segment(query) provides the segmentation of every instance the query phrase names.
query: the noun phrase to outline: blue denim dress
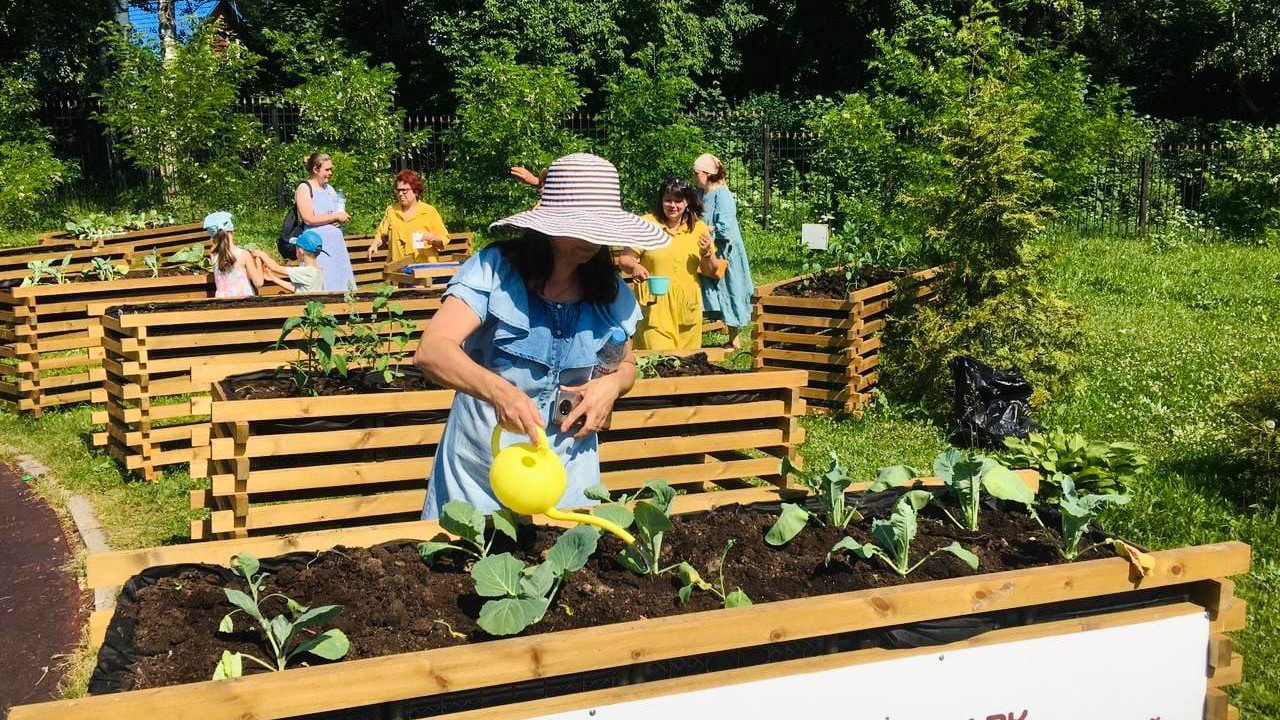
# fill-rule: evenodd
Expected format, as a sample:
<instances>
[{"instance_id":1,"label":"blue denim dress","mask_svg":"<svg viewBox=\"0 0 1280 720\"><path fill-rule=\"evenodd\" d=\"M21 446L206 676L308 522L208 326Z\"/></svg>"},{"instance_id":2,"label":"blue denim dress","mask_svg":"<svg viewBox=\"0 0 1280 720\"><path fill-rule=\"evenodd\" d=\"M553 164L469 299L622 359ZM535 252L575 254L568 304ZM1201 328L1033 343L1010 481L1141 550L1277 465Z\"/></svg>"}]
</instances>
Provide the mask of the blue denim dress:
<instances>
[{"instance_id":1,"label":"blue denim dress","mask_svg":"<svg viewBox=\"0 0 1280 720\"><path fill-rule=\"evenodd\" d=\"M465 262L451 281L445 294L465 301L483 323L462 346L471 359L513 383L532 398L548 425L559 386L585 382L613 328L621 328L631 337L642 314L632 294L619 277L616 301L606 306L584 302L562 303L547 302L527 291L522 277L497 248L488 248ZM487 514L500 508L488 482L491 459L491 437L498 420L493 405L459 392L451 407L449 418L435 457L422 519L438 518L444 504L455 499L465 500ZM567 467L568 488L559 506L570 507L592 504L583 491L601 480L595 433L579 441L549 425L547 429L548 441ZM521 437L506 432L503 445L522 441Z\"/></svg>"},{"instance_id":2,"label":"blue denim dress","mask_svg":"<svg viewBox=\"0 0 1280 720\"><path fill-rule=\"evenodd\" d=\"M754 288L749 263L737 218L736 199L728 187L720 186L713 192L703 196L704 206L703 221L712 228L717 255L730 261L726 275L718 280L699 275L703 296L703 312L706 319L722 319L730 327L743 327L752 321L752 299Z\"/></svg>"}]
</instances>

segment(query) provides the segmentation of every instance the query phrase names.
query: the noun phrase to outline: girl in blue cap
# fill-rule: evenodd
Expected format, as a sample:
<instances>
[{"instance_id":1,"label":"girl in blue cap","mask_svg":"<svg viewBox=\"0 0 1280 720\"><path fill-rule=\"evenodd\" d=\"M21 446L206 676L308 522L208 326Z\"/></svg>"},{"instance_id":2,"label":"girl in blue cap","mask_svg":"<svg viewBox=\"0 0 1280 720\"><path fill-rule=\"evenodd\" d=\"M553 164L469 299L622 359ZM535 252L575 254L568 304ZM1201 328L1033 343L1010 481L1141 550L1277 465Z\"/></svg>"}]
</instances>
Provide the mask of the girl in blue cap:
<instances>
[{"instance_id":1,"label":"girl in blue cap","mask_svg":"<svg viewBox=\"0 0 1280 720\"><path fill-rule=\"evenodd\" d=\"M208 214L204 220L204 229L211 235L212 245L211 258L215 285L215 298L233 298L252 297L263 284L264 280L261 264L249 251L237 247L234 242L234 227L231 214L224 211Z\"/></svg>"}]
</instances>

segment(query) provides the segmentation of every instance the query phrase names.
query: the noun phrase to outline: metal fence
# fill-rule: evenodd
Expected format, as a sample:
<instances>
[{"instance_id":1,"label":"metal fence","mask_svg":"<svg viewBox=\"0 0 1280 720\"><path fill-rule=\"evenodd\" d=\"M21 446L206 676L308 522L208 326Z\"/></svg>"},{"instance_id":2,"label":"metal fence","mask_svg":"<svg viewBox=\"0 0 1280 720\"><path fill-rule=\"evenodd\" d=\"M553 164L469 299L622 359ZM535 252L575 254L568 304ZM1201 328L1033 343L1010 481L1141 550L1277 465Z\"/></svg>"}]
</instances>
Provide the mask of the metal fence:
<instances>
[{"instance_id":1,"label":"metal fence","mask_svg":"<svg viewBox=\"0 0 1280 720\"><path fill-rule=\"evenodd\" d=\"M1077 197L1061 201L1053 223L1054 231L1139 235L1197 218L1204 213L1212 181L1271 159L1242 152L1231 144L1165 145L1112 157L1089 170L1085 190ZM773 127L758 119L726 113L690 117L703 131L709 150L721 156L727 166L730 187L738 197L740 213L767 228L771 223L791 228L814 218L820 208L830 208L832 198L824 195L829 184L812 182L823 173L815 164L814 138L802 129ZM40 120L52 130L59 155L78 161L83 181L63 188L63 199L91 199L107 201L129 191L145 192L153 186L150 174L125 163L113 140L95 118L100 108L97 100L75 100L45 104ZM439 170L447 166L449 130L455 119L447 114L407 113L405 131L429 130L426 143L396 160L389 170L412 169L422 173L429 187ZM238 109L257 118L270 138L286 143L298 133L298 110L267 99L249 98ZM605 137L605 128L594 115L578 113L566 117L563 126L596 148ZM1280 208L1280 182L1276 182L1274 203Z\"/></svg>"}]
</instances>

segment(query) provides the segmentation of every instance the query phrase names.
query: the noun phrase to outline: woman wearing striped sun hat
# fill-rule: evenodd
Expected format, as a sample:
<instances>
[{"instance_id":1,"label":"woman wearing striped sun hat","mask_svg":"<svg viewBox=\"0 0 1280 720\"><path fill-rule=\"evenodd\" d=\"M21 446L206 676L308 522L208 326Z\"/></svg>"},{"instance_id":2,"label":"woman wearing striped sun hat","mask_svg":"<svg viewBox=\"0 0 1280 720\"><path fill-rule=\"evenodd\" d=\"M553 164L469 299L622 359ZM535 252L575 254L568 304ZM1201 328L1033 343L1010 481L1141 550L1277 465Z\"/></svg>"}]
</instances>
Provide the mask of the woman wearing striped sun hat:
<instances>
[{"instance_id":1,"label":"woman wearing striped sun hat","mask_svg":"<svg viewBox=\"0 0 1280 720\"><path fill-rule=\"evenodd\" d=\"M609 246L656 250L670 242L668 233L621 208L617 170L606 160L586 153L561 157L547 170L538 207L493 223L491 229L506 227L523 229L521 238L494 243L463 264L445 291L443 304L425 331L414 361L434 381L457 392L433 462L423 519L436 518L447 501L461 498L488 514L500 507L488 483L493 428L498 425L539 443L540 428L565 465L569 483L560 505L567 507L591 504L584 491L600 481L596 434L617 400L634 382L635 368L630 339L642 314L610 258ZM591 379L600 351L619 332L626 337L624 359L616 372ZM581 400L562 422L551 424L553 406L561 387L581 396Z\"/></svg>"}]
</instances>

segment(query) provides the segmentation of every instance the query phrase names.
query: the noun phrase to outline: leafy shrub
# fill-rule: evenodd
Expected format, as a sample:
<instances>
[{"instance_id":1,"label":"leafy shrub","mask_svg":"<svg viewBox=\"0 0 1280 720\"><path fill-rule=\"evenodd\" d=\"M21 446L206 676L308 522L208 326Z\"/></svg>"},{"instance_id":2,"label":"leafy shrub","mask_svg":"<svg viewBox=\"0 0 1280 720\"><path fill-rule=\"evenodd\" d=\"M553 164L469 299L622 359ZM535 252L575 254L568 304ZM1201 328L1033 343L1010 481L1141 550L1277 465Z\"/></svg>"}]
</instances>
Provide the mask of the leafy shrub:
<instances>
[{"instance_id":1,"label":"leafy shrub","mask_svg":"<svg viewBox=\"0 0 1280 720\"><path fill-rule=\"evenodd\" d=\"M1224 129L1227 139L1225 149L1231 158L1224 162L1214 163L1206 173L1206 189L1204 199L1204 210L1213 224L1223 229L1231 239L1255 242L1274 242L1280 239L1280 126L1269 128L1229 125Z\"/></svg>"},{"instance_id":2,"label":"leafy shrub","mask_svg":"<svg viewBox=\"0 0 1280 720\"><path fill-rule=\"evenodd\" d=\"M1264 491L1273 492L1280 488L1280 371L1271 370L1250 375L1244 387L1230 399L1227 407L1229 420L1226 430L1226 439L1236 456L1245 463L1247 479Z\"/></svg>"},{"instance_id":3,"label":"leafy shrub","mask_svg":"<svg viewBox=\"0 0 1280 720\"><path fill-rule=\"evenodd\" d=\"M140 167L158 172L166 199L192 208L234 205L242 196L250 175L243 159L261 152L266 143L260 124L251 116L235 110L243 90L256 74L260 58L238 41L218 44L215 23L204 23L188 41L177 46L174 58L167 62L151 48L141 46L115 28L107 32L107 49L115 68L102 85L103 110L100 117L114 135L125 156Z\"/></svg>"},{"instance_id":4,"label":"leafy shrub","mask_svg":"<svg viewBox=\"0 0 1280 720\"><path fill-rule=\"evenodd\" d=\"M42 216L41 206L50 201L57 187L74 179L77 174L76 166L57 159L53 153L50 134L35 121L35 113L38 108L34 81L19 64L0 69L0 227L30 227Z\"/></svg>"},{"instance_id":5,"label":"leafy shrub","mask_svg":"<svg viewBox=\"0 0 1280 720\"><path fill-rule=\"evenodd\" d=\"M441 177L442 199L450 213L468 227L482 227L495 220L533 205L537 195L508 176L509 167L522 164L536 173L547 168L556 157L585 149L585 143L563 128L563 116L582 105L582 92L567 71L555 66L542 67L519 64L510 55L483 55L477 63L461 73L456 90L459 102L456 124L447 132L449 167Z\"/></svg>"},{"instance_id":6,"label":"leafy shrub","mask_svg":"<svg viewBox=\"0 0 1280 720\"><path fill-rule=\"evenodd\" d=\"M616 165L619 172L624 204L635 210L646 209L651 205L663 180L671 176L689 178L694 159L707 149L702 131L692 123L685 112L696 86L690 78L686 60L671 49L650 46L632 57L632 64L624 64L605 86L605 108L600 120L606 134L600 148L601 154Z\"/></svg>"},{"instance_id":7,"label":"leafy shrub","mask_svg":"<svg viewBox=\"0 0 1280 720\"><path fill-rule=\"evenodd\" d=\"M1131 483L1145 468L1149 461L1132 443L1119 442L1107 443L1087 440L1081 433L1068 433L1056 427L1047 433L1031 432L1026 439L1011 437L1004 439L1008 451L1003 457L1010 467L1036 469L1045 479L1040 500L1054 503L1063 491L1054 481L1056 474L1071 475L1075 487L1086 494L1128 494Z\"/></svg>"}]
</instances>

